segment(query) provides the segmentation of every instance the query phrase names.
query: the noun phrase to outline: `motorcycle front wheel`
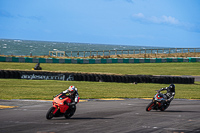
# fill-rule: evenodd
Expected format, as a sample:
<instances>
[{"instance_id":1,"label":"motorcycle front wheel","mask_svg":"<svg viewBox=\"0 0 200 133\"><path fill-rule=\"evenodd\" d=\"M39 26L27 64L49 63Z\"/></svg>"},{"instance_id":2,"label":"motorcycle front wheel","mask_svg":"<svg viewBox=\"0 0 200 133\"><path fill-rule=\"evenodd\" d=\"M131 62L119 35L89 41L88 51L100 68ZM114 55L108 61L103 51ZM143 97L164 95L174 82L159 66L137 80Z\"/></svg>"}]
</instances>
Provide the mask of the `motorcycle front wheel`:
<instances>
[{"instance_id":1,"label":"motorcycle front wheel","mask_svg":"<svg viewBox=\"0 0 200 133\"><path fill-rule=\"evenodd\" d=\"M151 102L151 104L150 102L146 108L146 111L150 111L154 105L154 102Z\"/></svg>"},{"instance_id":2,"label":"motorcycle front wheel","mask_svg":"<svg viewBox=\"0 0 200 133\"><path fill-rule=\"evenodd\" d=\"M55 109L55 107L51 107L48 111L46 115L46 119L52 119L53 117L53 113Z\"/></svg>"}]
</instances>

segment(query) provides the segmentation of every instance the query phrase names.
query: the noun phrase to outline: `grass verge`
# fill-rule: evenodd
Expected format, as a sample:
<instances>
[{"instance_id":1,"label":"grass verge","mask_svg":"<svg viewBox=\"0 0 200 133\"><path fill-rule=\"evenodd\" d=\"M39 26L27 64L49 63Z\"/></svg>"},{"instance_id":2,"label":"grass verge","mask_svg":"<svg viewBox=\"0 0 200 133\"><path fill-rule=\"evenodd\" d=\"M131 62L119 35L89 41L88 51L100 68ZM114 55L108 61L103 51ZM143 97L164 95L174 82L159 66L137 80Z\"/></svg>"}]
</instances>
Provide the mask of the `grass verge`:
<instances>
[{"instance_id":1,"label":"grass verge","mask_svg":"<svg viewBox=\"0 0 200 133\"><path fill-rule=\"evenodd\" d=\"M148 63L120 64L65 64L45 63L41 63L40 65L42 68L42 70L51 71L58 71L79 72L85 72L90 73L88 72L100 73L104 73L123 74L127 74L138 75L136 74L143 75L191 75L195 76L196 75L200 75L200 71L199 66L200 66L200 62L193 62L195 63L189 62L185 62L183 63ZM30 70L37 64L35 63L18 63L4 62L0 62L0 70L2 69L7 70L11 69L26 70Z\"/></svg>"},{"instance_id":2,"label":"grass verge","mask_svg":"<svg viewBox=\"0 0 200 133\"><path fill-rule=\"evenodd\" d=\"M143 83L139 84L121 83L98 82L89 82L71 81L67 81L45 80L32 80L12 79L0 79L0 99L30 99L51 100L53 95L54 96L67 88L71 85L75 85L78 89L79 95L82 99L88 99L111 98L151 98L155 95L155 90L157 90L163 87L169 86L169 84L163 84ZM176 93L175 98L182 99L200 99L200 82L195 82L195 84L176 84Z\"/></svg>"}]
</instances>

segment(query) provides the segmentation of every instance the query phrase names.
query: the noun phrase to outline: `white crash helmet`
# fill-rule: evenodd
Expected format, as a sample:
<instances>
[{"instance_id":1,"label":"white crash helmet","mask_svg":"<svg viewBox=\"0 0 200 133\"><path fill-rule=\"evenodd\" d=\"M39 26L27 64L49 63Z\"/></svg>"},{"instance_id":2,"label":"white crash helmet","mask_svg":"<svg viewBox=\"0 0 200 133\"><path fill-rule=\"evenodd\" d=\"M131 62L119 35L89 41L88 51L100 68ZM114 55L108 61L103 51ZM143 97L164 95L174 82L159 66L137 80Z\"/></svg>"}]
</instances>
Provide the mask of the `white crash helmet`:
<instances>
[{"instance_id":1,"label":"white crash helmet","mask_svg":"<svg viewBox=\"0 0 200 133\"><path fill-rule=\"evenodd\" d=\"M68 90L69 94L73 94L75 91L75 86L69 86Z\"/></svg>"}]
</instances>

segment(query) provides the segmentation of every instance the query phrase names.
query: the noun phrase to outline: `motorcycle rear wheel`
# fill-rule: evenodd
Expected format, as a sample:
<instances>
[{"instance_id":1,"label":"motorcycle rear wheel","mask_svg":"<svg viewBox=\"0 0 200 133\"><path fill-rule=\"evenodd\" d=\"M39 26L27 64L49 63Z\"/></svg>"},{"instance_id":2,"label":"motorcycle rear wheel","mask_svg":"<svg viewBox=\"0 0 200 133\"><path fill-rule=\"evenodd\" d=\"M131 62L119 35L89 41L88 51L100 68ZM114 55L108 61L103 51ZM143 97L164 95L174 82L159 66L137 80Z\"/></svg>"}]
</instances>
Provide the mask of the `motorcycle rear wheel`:
<instances>
[{"instance_id":1,"label":"motorcycle rear wheel","mask_svg":"<svg viewBox=\"0 0 200 133\"><path fill-rule=\"evenodd\" d=\"M71 118L74 114L76 110L76 105L74 105L74 106L69 108L65 113L64 115L66 119L67 119Z\"/></svg>"},{"instance_id":2,"label":"motorcycle rear wheel","mask_svg":"<svg viewBox=\"0 0 200 133\"><path fill-rule=\"evenodd\" d=\"M46 115L46 119L52 119L53 117L53 113L55 109L55 107L51 107L48 111Z\"/></svg>"},{"instance_id":3,"label":"motorcycle rear wheel","mask_svg":"<svg viewBox=\"0 0 200 133\"><path fill-rule=\"evenodd\" d=\"M146 111L148 111L152 110L153 105L154 107L154 102L151 102L151 104L150 102L146 108Z\"/></svg>"}]
</instances>

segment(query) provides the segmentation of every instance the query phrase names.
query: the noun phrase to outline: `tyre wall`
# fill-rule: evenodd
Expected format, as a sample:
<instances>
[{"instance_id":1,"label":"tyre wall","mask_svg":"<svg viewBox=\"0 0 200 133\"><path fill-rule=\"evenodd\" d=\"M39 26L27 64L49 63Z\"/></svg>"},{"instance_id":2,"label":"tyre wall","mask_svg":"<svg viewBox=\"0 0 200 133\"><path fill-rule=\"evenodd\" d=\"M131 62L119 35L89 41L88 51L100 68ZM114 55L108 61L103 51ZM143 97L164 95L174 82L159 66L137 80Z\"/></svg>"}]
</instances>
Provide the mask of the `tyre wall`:
<instances>
[{"instance_id":1,"label":"tyre wall","mask_svg":"<svg viewBox=\"0 0 200 133\"><path fill-rule=\"evenodd\" d=\"M200 62L200 57L196 57L180 58L128 58L120 59L116 58L100 59L68 59L50 58L38 58L20 57L0 57L0 62L14 62L31 63L64 63L81 64L98 64L115 63L157 63L174 62Z\"/></svg>"},{"instance_id":2,"label":"tyre wall","mask_svg":"<svg viewBox=\"0 0 200 133\"><path fill-rule=\"evenodd\" d=\"M38 71L20 71L4 70L0 70L0 78L7 78L20 79L39 80L56 80L75 81L82 81L101 82L108 82L127 83L155 83L168 84L172 83L184 84L194 84L195 80L194 77L188 76L189 77L181 76L162 76L142 75L116 75L104 74L84 73L78 73L58 72Z\"/></svg>"}]
</instances>

